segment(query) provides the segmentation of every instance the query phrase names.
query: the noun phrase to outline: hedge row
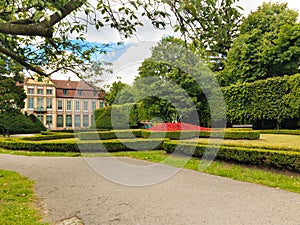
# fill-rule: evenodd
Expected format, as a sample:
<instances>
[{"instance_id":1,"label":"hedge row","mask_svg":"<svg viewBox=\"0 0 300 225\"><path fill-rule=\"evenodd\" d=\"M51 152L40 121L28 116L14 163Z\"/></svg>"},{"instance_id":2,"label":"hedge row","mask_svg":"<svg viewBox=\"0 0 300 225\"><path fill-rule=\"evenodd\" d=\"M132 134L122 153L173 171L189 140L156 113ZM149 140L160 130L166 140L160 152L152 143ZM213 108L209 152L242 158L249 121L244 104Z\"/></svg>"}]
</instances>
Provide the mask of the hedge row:
<instances>
[{"instance_id":1,"label":"hedge row","mask_svg":"<svg viewBox=\"0 0 300 225\"><path fill-rule=\"evenodd\" d=\"M96 132L83 132L78 134L79 139L82 140L99 140L118 139L128 139L133 138L142 137L142 133L141 135L142 130L140 129L133 129L129 130L115 130Z\"/></svg>"},{"instance_id":2,"label":"hedge row","mask_svg":"<svg viewBox=\"0 0 300 225\"><path fill-rule=\"evenodd\" d=\"M64 133L60 134L56 134L36 136L25 137L19 138L22 140L31 141L35 141L50 140L59 139L74 138L75 134L71 133L63 134Z\"/></svg>"},{"instance_id":3,"label":"hedge row","mask_svg":"<svg viewBox=\"0 0 300 225\"><path fill-rule=\"evenodd\" d=\"M176 152L197 157L202 157L205 151L208 158L213 156L217 151L216 159L227 161L233 161L241 163L256 165L264 166L268 166L280 169L285 169L296 172L300 172L300 152L288 151L269 150L255 149L236 147L220 146L211 146L199 144L184 143L180 143L173 141L165 141L163 146L167 153L173 153L176 148Z\"/></svg>"},{"instance_id":4,"label":"hedge row","mask_svg":"<svg viewBox=\"0 0 300 225\"><path fill-rule=\"evenodd\" d=\"M216 131L215 132L201 131L179 131L165 132L155 131L143 130L142 133L142 137L145 138L163 138L163 137L174 140L185 139L198 138L196 137L207 138L211 137L214 138L235 139L248 139L252 140L260 138L260 133L257 131L226 131L225 133Z\"/></svg>"},{"instance_id":5,"label":"hedge row","mask_svg":"<svg viewBox=\"0 0 300 225\"><path fill-rule=\"evenodd\" d=\"M260 130L260 133L263 134L281 134L296 135L300 135L300 130Z\"/></svg>"},{"instance_id":6,"label":"hedge row","mask_svg":"<svg viewBox=\"0 0 300 225\"><path fill-rule=\"evenodd\" d=\"M119 151L142 150L157 150L163 148L163 141L166 139L155 139L147 140L143 139L123 140L122 142L118 140L112 140L94 141L77 143L76 141L71 141L62 143L56 142L50 143L52 142L30 142L19 139L19 140L0 139L0 147L7 149L18 150L36 151L55 152L114 152Z\"/></svg>"},{"instance_id":7,"label":"hedge row","mask_svg":"<svg viewBox=\"0 0 300 225\"><path fill-rule=\"evenodd\" d=\"M245 83L237 84L222 88L227 108L227 121L231 124L255 124L259 121L266 120L273 120L283 125L284 121L292 119L299 119L300 91L300 74L295 75L275 77L264 80L256 81L252 83Z\"/></svg>"}]
</instances>

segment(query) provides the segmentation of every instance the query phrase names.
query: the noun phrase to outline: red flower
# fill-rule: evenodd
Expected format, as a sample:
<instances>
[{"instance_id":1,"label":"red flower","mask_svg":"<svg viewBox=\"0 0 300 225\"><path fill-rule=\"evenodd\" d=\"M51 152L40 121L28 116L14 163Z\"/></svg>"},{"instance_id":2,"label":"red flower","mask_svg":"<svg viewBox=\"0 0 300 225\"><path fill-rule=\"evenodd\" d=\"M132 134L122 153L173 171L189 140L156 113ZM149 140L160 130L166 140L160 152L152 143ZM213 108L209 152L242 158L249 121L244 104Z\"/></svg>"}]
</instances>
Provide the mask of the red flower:
<instances>
[{"instance_id":1,"label":"red flower","mask_svg":"<svg viewBox=\"0 0 300 225\"><path fill-rule=\"evenodd\" d=\"M172 123L168 122L168 123L161 124L150 128L147 130L156 131L181 131L194 130L198 130L211 131L211 129L186 123L178 122L180 123Z\"/></svg>"}]
</instances>

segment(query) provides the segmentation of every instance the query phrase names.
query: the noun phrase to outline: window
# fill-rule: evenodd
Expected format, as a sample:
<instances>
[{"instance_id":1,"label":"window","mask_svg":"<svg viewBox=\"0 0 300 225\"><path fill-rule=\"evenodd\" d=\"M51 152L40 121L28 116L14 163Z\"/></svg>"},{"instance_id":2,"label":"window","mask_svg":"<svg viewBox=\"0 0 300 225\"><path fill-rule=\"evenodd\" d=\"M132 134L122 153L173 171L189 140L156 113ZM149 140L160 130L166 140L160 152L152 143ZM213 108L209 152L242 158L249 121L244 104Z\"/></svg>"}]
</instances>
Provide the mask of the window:
<instances>
[{"instance_id":1,"label":"window","mask_svg":"<svg viewBox=\"0 0 300 225\"><path fill-rule=\"evenodd\" d=\"M104 106L104 102L102 101L100 101L100 108L103 108Z\"/></svg>"},{"instance_id":2,"label":"window","mask_svg":"<svg viewBox=\"0 0 300 225\"><path fill-rule=\"evenodd\" d=\"M98 93L98 91L93 91L94 98L95 97L96 97Z\"/></svg>"},{"instance_id":3,"label":"window","mask_svg":"<svg viewBox=\"0 0 300 225\"><path fill-rule=\"evenodd\" d=\"M68 127L72 127L72 115L67 115L66 118L66 126Z\"/></svg>"},{"instance_id":4,"label":"window","mask_svg":"<svg viewBox=\"0 0 300 225\"><path fill-rule=\"evenodd\" d=\"M37 117L43 124L44 120L44 115L42 114L37 114Z\"/></svg>"},{"instance_id":5,"label":"window","mask_svg":"<svg viewBox=\"0 0 300 225\"><path fill-rule=\"evenodd\" d=\"M44 94L44 88L42 87L38 87L37 94L42 95Z\"/></svg>"},{"instance_id":6,"label":"window","mask_svg":"<svg viewBox=\"0 0 300 225\"><path fill-rule=\"evenodd\" d=\"M37 98L37 111L43 111L44 109L44 99L42 98Z\"/></svg>"},{"instance_id":7,"label":"window","mask_svg":"<svg viewBox=\"0 0 300 225\"><path fill-rule=\"evenodd\" d=\"M92 102L92 111L95 111L96 109L96 102Z\"/></svg>"},{"instance_id":8,"label":"window","mask_svg":"<svg viewBox=\"0 0 300 225\"><path fill-rule=\"evenodd\" d=\"M71 111L72 109L72 101L68 100L66 104L66 109L67 111Z\"/></svg>"},{"instance_id":9,"label":"window","mask_svg":"<svg viewBox=\"0 0 300 225\"><path fill-rule=\"evenodd\" d=\"M63 92L63 93L66 97L68 94L68 90L64 89Z\"/></svg>"},{"instance_id":10,"label":"window","mask_svg":"<svg viewBox=\"0 0 300 225\"><path fill-rule=\"evenodd\" d=\"M60 100L58 100L57 104L57 108L58 110L62 110L62 101Z\"/></svg>"},{"instance_id":11,"label":"window","mask_svg":"<svg viewBox=\"0 0 300 225\"><path fill-rule=\"evenodd\" d=\"M52 109L52 98L47 98L46 101L46 108L48 109Z\"/></svg>"},{"instance_id":12,"label":"window","mask_svg":"<svg viewBox=\"0 0 300 225\"><path fill-rule=\"evenodd\" d=\"M47 87L46 92L47 95L52 95L52 87Z\"/></svg>"},{"instance_id":13,"label":"window","mask_svg":"<svg viewBox=\"0 0 300 225\"><path fill-rule=\"evenodd\" d=\"M80 111L80 101L75 101L75 109L76 111Z\"/></svg>"},{"instance_id":14,"label":"window","mask_svg":"<svg viewBox=\"0 0 300 225\"><path fill-rule=\"evenodd\" d=\"M78 96L82 96L82 90L78 90Z\"/></svg>"},{"instance_id":15,"label":"window","mask_svg":"<svg viewBox=\"0 0 300 225\"><path fill-rule=\"evenodd\" d=\"M80 127L81 125L81 120L80 115L75 115L75 127Z\"/></svg>"},{"instance_id":16,"label":"window","mask_svg":"<svg viewBox=\"0 0 300 225\"><path fill-rule=\"evenodd\" d=\"M47 115L46 118L46 125L52 125L52 115Z\"/></svg>"},{"instance_id":17,"label":"window","mask_svg":"<svg viewBox=\"0 0 300 225\"><path fill-rule=\"evenodd\" d=\"M63 116L61 115L57 115L57 127L63 127Z\"/></svg>"},{"instance_id":18,"label":"window","mask_svg":"<svg viewBox=\"0 0 300 225\"><path fill-rule=\"evenodd\" d=\"M95 121L94 120L94 116L92 114L91 119L91 124L93 125Z\"/></svg>"},{"instance_id":19,"label":"window","mask_svg":"<svg viewBox=\"0 0 300 225\"><path fill-rule=\"evenodd\" d=\"M84 127L88 127L89 125L89 116L88 115L84 115L83 118L83 125Z\"/></svg>"},{"instance_id":20,"label":"window","mask_svg":"<svg viewBox=\"0 0 300 225\"><path fill-rule=\"evenodd\" d=\"M34 109L34 98L28 98L27 102L28 101L27 103L28 105L28 109Z\"/></svg>"},{"instance_id":21,"label":"window","mask_svg":"<svg viewBox=\"0 0 300 225\"><path fill-rule=\"evenodd\" d=\"M27 93L28 94L34 94L34 87L32 86L28 86Z\"/></svg>"},{"instance_id":22,"label":"window","mask_svg":"<svg viewBox=\"0 0 300 225\"><path fill-rule=\"evenodd\" d=\"M88 101L84 101L84 111L88 111Z\"/></svg>"}]
</instances>

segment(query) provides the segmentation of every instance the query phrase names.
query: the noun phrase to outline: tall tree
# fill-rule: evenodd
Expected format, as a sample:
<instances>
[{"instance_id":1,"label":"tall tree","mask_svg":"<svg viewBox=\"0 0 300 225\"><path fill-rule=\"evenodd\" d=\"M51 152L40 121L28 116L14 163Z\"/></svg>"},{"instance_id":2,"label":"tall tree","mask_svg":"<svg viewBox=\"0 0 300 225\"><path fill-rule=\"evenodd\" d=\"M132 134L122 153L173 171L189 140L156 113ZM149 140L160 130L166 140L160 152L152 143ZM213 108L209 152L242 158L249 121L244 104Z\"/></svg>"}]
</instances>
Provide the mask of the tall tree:
<instances>
[{"instance_id":1,"label":"tall tree","mask_svg":"<svg viewBox=\"0 0 300 225\"><path fill-rule=\"evenodd\" d=\"M170 23L176 29L192 39L201 37L204 41L200 43L213 50L218 45L216 52L221 53L223 43L227 46L231 31L230 23L238 16L237 11L233 4L238 0L212 0L200 1L162 0L152 1L144 0L140 1L108 0L95 1L93 6L89 1L83 0L5 0L0 3L0 55L13 60L28 70L44 76L48 76L60 70L71 70L80 76L80 71L84 71L92 60L91 55L96 51L104 51L104 49L91 46L82 47L82 43L74 40L84 40L87 26L92 25L99 29L106 26L116 29L123 35L127 37L133 34L141 23L141 17L148 17L155 28L163 29ZM170 19L175 15L176 21L174 26ZM140 16L136 16L138 11ZM0 65L4 65L1 60Z\"/></svg>"},{"instance_id":2,"label":"tall tree","mask_svg":"<svg viewBox=\"0 0 300 225\"><path fill-rule=\"evenodd\" d=\"M193 47L189 48L183 40L172 37L166 37L152 50L152 56L144 61L139 69L139 76L135 81L133 86L135 90L138 90L138 96L142 96L142 101L149 114L155 117L159 117L166 121L173 121L174 115L181 116L184 121L194 123L200 123L204 126L209 126L211 117L207 97L213 92L214 88L210 81L212 74L204 63L199 60L201 57L194 51ZM199 121L196 121L197 117L199 117Z\"/></svg>"},{"instance_id":3,"label":"tall tree","mask_svg":"<svg viewBox=\"0 0 300 225\"><path fill-rule=\"evenodd\" d=\"M106 95L105 98L106 104L110 106L116 104L122 104L129 103L133 102L133 95L130 91L130 86L124 83L123 83L119 80L120 81L115 81L111 86L109 91Z\"/></svg>"},{"instance_id":4,"label":"tall tree","mask_svg":"<svg viewBox=\"0 0 300 225\"><path fill-rule=\"evenodd\" d=\"M235 40L231 49L229 52L224 72L220 78L224 86L238 82L250 82L275 76L290 75L300 72L300 25L297 21L298 15L296 11L289 9L287 4L271 3L265 3L257 9L257 11L253 12L242 22L239 35Z\"/></svg>"}]
</instances>

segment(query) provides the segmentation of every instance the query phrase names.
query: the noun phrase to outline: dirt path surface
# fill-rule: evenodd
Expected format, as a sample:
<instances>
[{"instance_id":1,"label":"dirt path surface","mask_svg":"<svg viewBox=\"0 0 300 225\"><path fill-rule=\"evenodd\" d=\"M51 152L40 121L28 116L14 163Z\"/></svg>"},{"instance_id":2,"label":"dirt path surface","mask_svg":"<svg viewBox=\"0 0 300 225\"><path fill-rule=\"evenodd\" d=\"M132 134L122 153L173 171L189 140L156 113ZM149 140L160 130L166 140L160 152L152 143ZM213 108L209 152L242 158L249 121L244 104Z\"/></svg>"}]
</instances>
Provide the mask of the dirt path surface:
<instances>
[{"instance_id":1,"label":"dirt path surface","mask_svg":"<svg viewBox=\"0 0 300 225\"><path fill-rule=\"evenodd\" d=\"M253 184L241 182L188 170L181 170L174 176L160 183L142 187L132 187L111 182L103 177L87 164L83 158L34 157L18 156L0 154L0 169L16 171L36 181L36 191L42 202L42 207L46 214L45 221L57 222L67 218L81 218L84 224L89 225L95 224L100 225L118 224L139 225L151 224L156 225L166 225L170 224L181 225L203 224L224 225L264 224L277 225L300 225L300 195L284 191ZM109 167L111 158L93 158L99 167ZM148 163L126 158L121 158L122 162L135 165ZM167 170L171 167L159 167L158 171Z\"/></svg>"}]
</instances>

